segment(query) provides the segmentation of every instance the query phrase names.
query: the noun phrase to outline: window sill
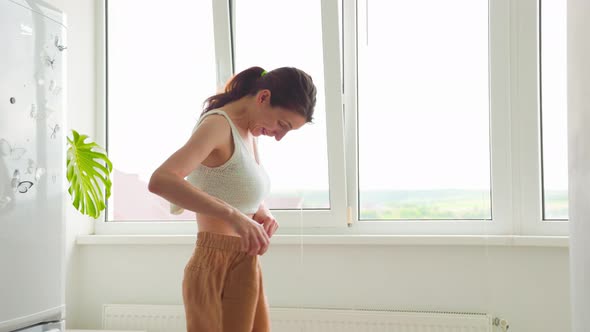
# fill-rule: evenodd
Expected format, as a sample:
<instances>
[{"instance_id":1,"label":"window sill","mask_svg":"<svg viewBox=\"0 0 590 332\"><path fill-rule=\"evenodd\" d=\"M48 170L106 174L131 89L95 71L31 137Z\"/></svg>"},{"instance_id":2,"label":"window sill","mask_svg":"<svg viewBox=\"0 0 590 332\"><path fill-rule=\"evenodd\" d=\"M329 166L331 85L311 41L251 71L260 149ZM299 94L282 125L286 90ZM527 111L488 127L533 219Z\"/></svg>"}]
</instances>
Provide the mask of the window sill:
<instances>
[{"instance_id":1,"label":"window sill","mask_svg":"<svg viewBox=\"0 0 590 332\"><path fill-rule=\"evenodd\" d=\"M567 248L570 244L567 236L501 236L495 235L488 236L474 235L403 235L275 235L271 240L271 245L353 245L376 246L497 246L520 247L558 247ZM196 235L79 235L76 240L76 245L194 245L196 241Z\"/></svg>"}]
</instances>

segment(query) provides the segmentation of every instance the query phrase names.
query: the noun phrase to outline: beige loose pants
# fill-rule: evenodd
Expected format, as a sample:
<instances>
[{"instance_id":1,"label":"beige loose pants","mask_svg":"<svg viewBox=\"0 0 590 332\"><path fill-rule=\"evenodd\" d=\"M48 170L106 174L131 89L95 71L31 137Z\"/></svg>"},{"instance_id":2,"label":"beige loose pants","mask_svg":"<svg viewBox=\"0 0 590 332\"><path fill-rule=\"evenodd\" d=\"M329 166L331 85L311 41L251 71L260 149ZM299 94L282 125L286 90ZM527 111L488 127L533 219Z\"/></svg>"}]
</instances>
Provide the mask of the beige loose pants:
<instances>
[{"instance_id":1,"label":"beige loose pants","mask_svg":"<svg viewBox=\"0 0 590 332\"><path fill-rule=\"evenodd\" d=\"M241 241L239 237L205 232L199 232L195 249L185 268L182 286L183 298L188 332L270 332L270 321L268 305L264 294L261 271L258 256L253 256L241 251Z\"/></svg>"}]
</instances>

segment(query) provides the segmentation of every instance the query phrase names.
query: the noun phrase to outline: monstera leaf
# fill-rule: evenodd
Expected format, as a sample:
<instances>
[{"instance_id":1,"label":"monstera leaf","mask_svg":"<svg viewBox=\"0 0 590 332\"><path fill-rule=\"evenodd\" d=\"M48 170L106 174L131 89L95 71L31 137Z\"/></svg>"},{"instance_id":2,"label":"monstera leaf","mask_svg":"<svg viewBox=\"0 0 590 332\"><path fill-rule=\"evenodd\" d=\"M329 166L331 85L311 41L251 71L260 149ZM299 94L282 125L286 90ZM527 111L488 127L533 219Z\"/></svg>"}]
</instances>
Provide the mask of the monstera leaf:
<instances>
[{"instance_id":1,"label":"monstera leaf","mask_svg":"<svg viewBox=\"0 0 590 332\"><path fill-rule=\"evenodd\" d=\"M112 164L105 153L93 150L93 148L104 151L99 145L93 142L87 143L83 142L89 137L86 135L81 135L73 129L73 140L67 137L69 147L67 153L67 176L70 186L68 190L73 200L73 206L78 210L84 214L97 219L106 206L104 201L110 197L111 186L110 175L112 169ZM102 186L106 190L103 194Z\"/></svg>"}]
</instances>

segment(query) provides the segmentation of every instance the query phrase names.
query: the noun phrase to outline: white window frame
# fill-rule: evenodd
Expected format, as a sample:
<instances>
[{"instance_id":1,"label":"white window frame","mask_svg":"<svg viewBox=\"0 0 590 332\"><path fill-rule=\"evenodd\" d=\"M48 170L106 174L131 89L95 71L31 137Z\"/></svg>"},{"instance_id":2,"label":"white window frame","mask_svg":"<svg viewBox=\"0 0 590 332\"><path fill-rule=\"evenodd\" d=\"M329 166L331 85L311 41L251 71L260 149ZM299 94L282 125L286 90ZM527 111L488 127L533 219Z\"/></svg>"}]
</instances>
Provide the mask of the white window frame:
<instances>
[{"instance_id":1,"label":"white window frame","mask_svg":"<svg viewBox=\"0 0 590 332\"><path fill-rule=\"evenodd\" d=\"M364 1L344 0L344 29L345 33L344 50L344 68L346 124L347 158L348 202L352 202L352 213L355 223L353 227L360 233L379 234L383 233L394 234L448 235L455 234L512 234L512 186L510 144L509 137L503 134L503 129L510 126L510 50L509 46L510 34L508 21L510 10L508 0L496 0L491 2L489 11L490 27L489 39L490 47L490 106L491 178L492 220L406 220L384 221L359 221L358 190L358 146L357 135L358 103L356 99L356 84L346 84L350 82L358 82L356 77L358 54L356 49L357 41L362 44L362 33L355 34L357 22L359 27L365 25L366 15Z\"/></svg>"},{"instance_id":2,"label":"white window frame","mask_svg":"<svg viewBox=\"0 0 590 332\"><path fill-rule=\"evenodd\" d=\"M520 183L514 186L520 189L519 196L521 209L519 212L515 207L515 217L519 219L517 234L562 236L569 234L569 222L561 220L543 220L543 201L541 144L540 83L540 46L539 42L540 16L539 4L541 0L525 0L523 1L516 1L512 4L515 15L513 21L515 40L513 41L512 54L516 70L512 79L515 87L513 92L517 97L514 101L512 107L520 111L513 114L514 158L517 162L518 169L514 170L515 177L520 179Z\"/></svg>"},{"instance_id":3,"label":"white window frame","mask_svg":"<svg viewBox=\"0 0 590 332\"><path fill-rule=\"evenodd\" d=\"M290 210L273 210L273 214L280 222L281 230L285 232L294 232L303 228L314 228L341 229L346 227L346 197L343 124L340 66L339 29L339 21L338 0L322 0L321 4L322 18L323 52L326 112L328 157L330 196L330 209L324 210L318 210L308 209L296 211ZM222 88L234 72L230 27L235 26L231 21L230 1L224 1L212 0L215 41L215 51L217 70L217 87ZM131 222L123 221L109 222L105 217L95 221L95 234L193 234L197 231L195 222L179 221L165 221ZM106 108L103 104L99 132L106 132ZM104 51L101 56L102 69L106 69L106 53ZM103 23L106 18L106 11L100 13ZM99 41L100 49L104 49L105 43ZM106 88L98 95L105 97ZM100 8L104 10L106 2Z\"/></svg>"},{"instance_id":4,"label":"white window frame","mask_svg":"<svg viewBox=\"0 0 590 332\"><path fill-rule=\"evenodd\" d=\"M295 210L273 209L272 213L280 223L281 231L290 233L294 233L301 228L323 228L336 229L346 227L346 183L344 167L344 146L342 101L340 72L341 68L339 37L339 19L338 0L322 0L321 5L324 76L324 89L325 99L328 165L330 209L309 209ZM235 14L231 26L235 30ZM231 2L234 6L231 12L235 12L235 2Z\"/></svg>"},{"instance_id":5,"label":"white window frame","mask_svg":"<svg viewBox=\"0 0 590 332\"><path fill-rule=\"evenodd\" d=\"M492 211L492 220L430 220L358 221L357 60L357 24L362 27L364 16L363 0L322 0L322 31L323 37L326 105L327 127L330 194L331 210L272 210L281 226L278 234L360 234L439 235L567 235L569 223L561 221L546 221L542 219L542 203L540 138L538 32L539 0L512 1L508 0L489 0L490 15L490 120ZM213 4L217 82L221 88L234 72L230 34L230 1L211 0ZM95 234L196 234L196 223L184 221L106 222L105 217L95 221ZM105 29L99 26L97 37L98 60L97 105L97 141L106 145L106 86ZM97 23L104 24L106 18L105 5L107 0L100 0L97 12ZM342 1L343 21L342 53L339 42L339 18L338 1Z\"/></svg>"}]
</instances>

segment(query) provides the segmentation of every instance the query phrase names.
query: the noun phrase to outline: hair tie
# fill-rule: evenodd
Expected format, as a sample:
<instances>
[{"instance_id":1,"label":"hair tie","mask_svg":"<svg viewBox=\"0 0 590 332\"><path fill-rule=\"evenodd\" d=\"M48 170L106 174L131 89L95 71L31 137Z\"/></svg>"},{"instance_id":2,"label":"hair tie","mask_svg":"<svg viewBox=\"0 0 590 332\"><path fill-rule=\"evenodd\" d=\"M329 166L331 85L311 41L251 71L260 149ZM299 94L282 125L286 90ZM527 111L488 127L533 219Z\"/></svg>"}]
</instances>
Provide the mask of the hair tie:
<instances>
[{"instance_id":1,"label":"hair tie","mask_svg":"<svg viewBox=\"0 0 590 332\"><path fill-rule=\"evenodd\" d=\"M267 71L265 70L263 70L260 76L261 77L265 76L267 73Z\"/></svg>"}]
</instances>

